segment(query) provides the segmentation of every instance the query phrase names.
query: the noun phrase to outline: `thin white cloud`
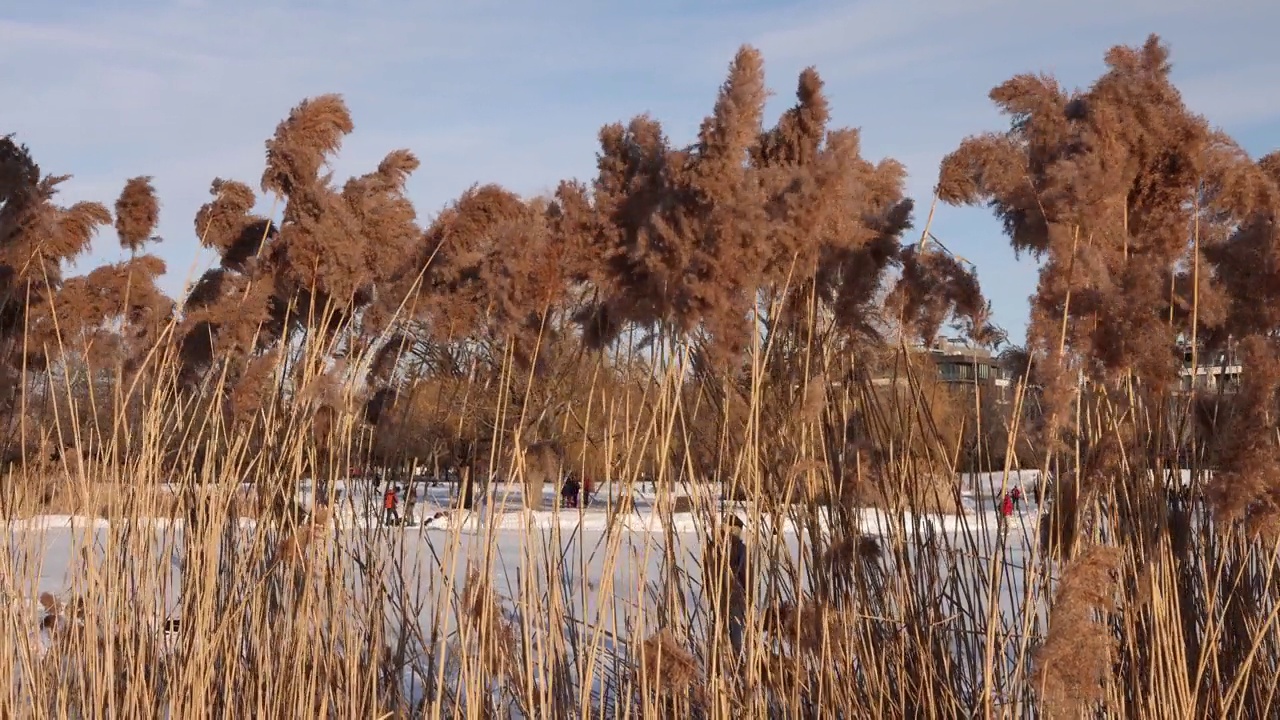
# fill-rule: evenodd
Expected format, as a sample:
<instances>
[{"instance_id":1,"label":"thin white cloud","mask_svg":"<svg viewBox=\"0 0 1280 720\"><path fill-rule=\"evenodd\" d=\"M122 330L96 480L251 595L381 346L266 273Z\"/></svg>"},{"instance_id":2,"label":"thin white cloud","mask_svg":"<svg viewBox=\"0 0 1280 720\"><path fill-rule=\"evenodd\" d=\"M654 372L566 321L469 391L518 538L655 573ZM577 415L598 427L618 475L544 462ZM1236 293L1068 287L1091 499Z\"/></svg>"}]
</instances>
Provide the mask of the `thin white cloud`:
<instances>
[{"instance_id":1,"label":"thin white cloud","mask_svg":"<svg viewBox=\"0 0 1280 720\"><path fill-rule=\"evenodd\" d=\"M1249 128L1262 124L1280 121L1280 62L1232 68L1228 70L1195 75L1178 85L1189 108L1206 115L1213 123L1226 127Z\"/></svg>"},{"instance_id":2,"label":"thin white cloud","mask_svg":"<svg viewBox=\"0 0 1280 720\"><path fill-rule=\"evenodd\" d=\"M789 26L770 30L760 35L757 41L763 51L782 60L809 58L825 55L842 55L856 63L865 62L867 56L889 47L912 46L923 49L940 39L931 36L930 31L965 19L984 15L985 11L1012 4L1015 0L972 0L968 2L952 2L948 0L867 0L862 2L818 3L800 16L799 21Z\"/></svg>"}]
</instances>

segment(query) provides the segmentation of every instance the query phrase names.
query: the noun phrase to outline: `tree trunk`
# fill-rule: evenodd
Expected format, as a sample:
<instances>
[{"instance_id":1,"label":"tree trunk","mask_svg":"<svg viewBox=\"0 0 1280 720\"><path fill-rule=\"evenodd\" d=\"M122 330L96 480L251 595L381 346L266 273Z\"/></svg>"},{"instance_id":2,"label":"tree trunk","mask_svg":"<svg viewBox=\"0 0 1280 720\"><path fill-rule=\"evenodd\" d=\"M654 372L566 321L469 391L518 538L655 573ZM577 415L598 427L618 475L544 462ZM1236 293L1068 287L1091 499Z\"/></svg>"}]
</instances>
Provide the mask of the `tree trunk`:
<instances>
[{"instance_id":1,"label":"tree trunk","mask_svg":"<svg viewBox=\"0 0 1280 720\"><path fill-rule=\"evenodd\" d=\"M460 468L461 498L461 507L468 510L472 509L474 505L474 483L472 471L470 466L465 465Z\"/></svg>"}]
</instances>

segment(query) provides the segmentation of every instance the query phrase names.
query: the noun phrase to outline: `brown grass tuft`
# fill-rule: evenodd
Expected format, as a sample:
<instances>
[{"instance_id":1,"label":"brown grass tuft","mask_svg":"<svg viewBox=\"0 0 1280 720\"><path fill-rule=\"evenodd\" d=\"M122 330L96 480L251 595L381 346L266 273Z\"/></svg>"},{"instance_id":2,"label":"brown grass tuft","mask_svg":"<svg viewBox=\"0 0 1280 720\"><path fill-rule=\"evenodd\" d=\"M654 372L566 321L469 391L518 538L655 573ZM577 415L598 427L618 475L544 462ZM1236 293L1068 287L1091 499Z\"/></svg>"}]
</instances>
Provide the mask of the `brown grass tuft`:
<instances>
[{"instance_id":1,"label":"brown grass tuft","mask_svg":"<svg viewBox=\"0 0 1280 720\"><path fill-rule=\"evenodd\" d=\"M1053 613L1045 643L1036 653L1037 682L1054 717L1077 717L1091 713L1104 696L1104 685L1115 657L1114 640L1107 631L1106 614L1116 610L1117 574L1121 566L1121 552L1118 548L1094 545L1080 555L1065 570L1055 598Z\"/></svg>"},{"instance_id":2,"label":"brown grass tuft","mask_svg":"<svg viewBox=\"0 0 1280 720\"><path fill-rule=\"evenodd\" d=\"M145 243L159 240L154 234L159 221L160 204L150 177L142 176L129 179L115 205L116 220L115 225L122 247L132 252L137 252Z\"/></svg>"},{"instance_id":3,"label":"brown grass tuft","mask_svg":"<svg viewBox=\"0 0 1280 720\"><path fill-rule=\"evenodd\" d=\"M340 149L343 138L355 129L351 116L341 96L334 94L328 94L305 100L293 108L287 118L279 124L274 137L266 143L267 167L262 176L261 187L263 192L273 192L280 196L291 197L299 190L309 187L319 180L321 171L331 156Z\"/></svg>"},{"instance_id":4,"label":"brown grass tuft","mask_svg":"<svg viewBox=\"0 0 1280 720\"><path fill-rule=\"evenodd\" d=\"M705 692L702 686L702 677L693 654L679 642L669 629L663 629L649 637L642 643L639 654L640 666L637 670L641 686L648 692L661 696L682 696L692 693L693 702L700 704L705 701Z\"/></svg>"}]
</instances>

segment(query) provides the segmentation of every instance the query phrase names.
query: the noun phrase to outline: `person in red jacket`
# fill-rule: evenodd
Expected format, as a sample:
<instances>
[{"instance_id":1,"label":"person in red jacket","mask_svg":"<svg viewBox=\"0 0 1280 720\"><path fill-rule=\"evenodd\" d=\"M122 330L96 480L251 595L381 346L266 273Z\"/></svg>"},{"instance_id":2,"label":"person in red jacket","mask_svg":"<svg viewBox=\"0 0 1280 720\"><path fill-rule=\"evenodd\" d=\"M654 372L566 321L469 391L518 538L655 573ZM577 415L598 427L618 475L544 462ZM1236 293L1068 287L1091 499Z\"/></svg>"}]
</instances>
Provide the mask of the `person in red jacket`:
<instances>
[{"instance_id":1,"label":"person in red jacket","mask_svg":"<svg viewBox=\"0 0 1280 720\"><path fill-rule=\"evenodd\" d=\"M997 529L1001 536L1008 531L1013 511L1013 501L1009 492L1005 492L997 506L998 513L997 520Z\"/></svg>"},{"instance_id":2,"label":"person in red jacket","mask_svg":"<svg viewBox=\"0 0 1280 720\"><path fill-rule=\"evenodd\" d=\"M1010 491L1010 495L1012 500L1014 509L1021 509L1022 492L1020 486L1014 486Z\"/></svg>"},{"instance_id":3,"label":"person in red jacket","mask_svg":"<svg viewBox=\"0 0 1280 720\"><path fill-rule=\"evenodd\" d=\"M384 494L384 524L389 525L396 524L399 520L399 516L397 511L398 499L395 486L389 484Z\"/></svg>"}]
</instances>

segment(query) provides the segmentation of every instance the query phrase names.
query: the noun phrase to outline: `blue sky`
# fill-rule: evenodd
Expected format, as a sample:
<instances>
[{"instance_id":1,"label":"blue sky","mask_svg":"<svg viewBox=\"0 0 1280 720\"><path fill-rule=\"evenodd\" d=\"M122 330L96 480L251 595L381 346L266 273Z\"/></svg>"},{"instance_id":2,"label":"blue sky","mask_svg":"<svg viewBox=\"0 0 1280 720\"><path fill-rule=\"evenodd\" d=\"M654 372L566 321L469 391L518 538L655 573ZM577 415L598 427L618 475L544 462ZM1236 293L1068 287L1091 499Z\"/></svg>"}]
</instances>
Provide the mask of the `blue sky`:
<instances>
[{"instance_id":1,"label":"blue sky","mask_svg":"<svg viewBox=\"0 0 1280 720\"><path fill-rule=\"evenodd\" d=\"M357 124L335 168L340 177L369 170L388 150L407 146L423 161L409 187L425 222L473 182L498 182L526 195L550 190L560 178L592 176L598 127L647 111L659 118L677 144L691 141L739 44L752 43L764 51L769 85L775 90L769 121L792 101L796 74L814 64L826 80L836 125L861 127L867 158L895 157L907 165L919 224L925 219L939 159L969 134L1006 126L985 97L991 87L1021 71L1049 71L1070 87L1090 83L1102 70L1102 55L1112 44L1138 44L1155 31L1172 45L1175 76L1189 105L1237 137L1254 156L1280 147L1280 58L1271 49L1280 6L1267 0L1227 0L1212 6L1187 0L989 0L737 1L610 3L579 0L425 2L312 0L5 3L0 11L0 98L0 133L17 132L47 173L73 173L61 199L114 201L127 177L153 174L163 204L158 253L170 264L165 288L175 293L212 262L197 250L193 218L215 176L258 182L265 139L299 99L330 91L344 94ZM974 263L1000 323L1021 339L1036 278L1034 263L1014 257L994 220L982 209L941 209L932 229L949 247ZM120 256L113 233L103 233L82 268Z\"/></svg>"}]
</instances>

